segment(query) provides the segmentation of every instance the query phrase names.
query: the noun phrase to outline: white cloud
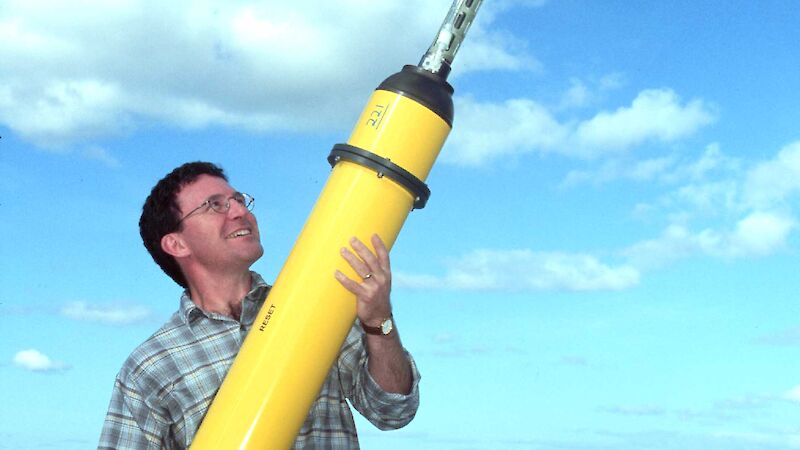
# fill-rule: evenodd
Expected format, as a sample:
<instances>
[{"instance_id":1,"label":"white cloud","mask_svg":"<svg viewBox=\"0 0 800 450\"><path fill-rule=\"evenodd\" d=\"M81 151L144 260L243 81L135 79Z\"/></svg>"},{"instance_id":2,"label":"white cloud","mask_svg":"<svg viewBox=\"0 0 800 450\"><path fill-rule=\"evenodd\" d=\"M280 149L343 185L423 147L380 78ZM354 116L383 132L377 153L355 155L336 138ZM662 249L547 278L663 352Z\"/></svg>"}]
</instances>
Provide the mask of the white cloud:
<instances>
[{"instance_id":1,"label":"white cloud","mask_svg":"<svg viewBox=\"0 0 800 450\"><path fill-rule=\"evenodd\" d=\"M599 169L569 172L562 185L569 186L587 182L598 183L619 179L647 182L654 181L673 188L654 202L639 202L633 213L639 217L666 222L660 235L632 243L618 252L625 262L616 266L607 265L591 255L523 250L511 251L475 251L452 262L444 276L425 274L400 274L400 285L412 288L438 288L476 290L577 290L622 289L636 284L642 272L659 268L682 259L701 256L728 260L766 257L787 249L792 235L798 228L798 219L788 199L799 191L800 149L800 142L786 146L774 158L746 166L745 161L725 155L717 143L709 144L695 159L670 155L637 161L612 158L602 163ZM521 149L515 144L504 148L503 143L524 141L525 127L512 128L510 136L493 135L484 143L476 134L476 144L469 148L475 153L465 153L461 161L470 161L476 164L490 152L506 151L512 153ZM553 127L559 134L565 131L541 106L531 102L519 101L506 104L509 109L539 114L544 127ZM471 116L475 123L491 123L507 111L477 108L482 113ZM490 142L500 143L492 150ZM556 148L558 143L543 144ZM753 204L768 206L754 209ZM749 201L758 196L759 202Z\"/></svg>"},{"instance_id":2,"label":"white cloud","mask_svg":"<svg viewBox=\"0 0 800 450\"><path fill-rule=\"evenodd\" d=\"M709 106L701 100L695 99L683 105L675 92L668 89L652 89L641 91L628 107L619 108L613 112L601 112L591 119L580 124L574 134L574 147L569 151L585 156L591 157L624 150L651 140L670 142L686 137L714 121L714 116Z\"/></svg>"},{"instance_id":3,"label":"white cloud","mask_svg":"<svg viewBox=\"0 0 800 450\"><path fill-rule=\"evenodd\" d=\"M587 367L590 365L589 361L586 357L574 355L566 355L561 357L558 363L560 365L578 367Z\"/></svg>"},{"instance_id":4,"label":"white cloud","mask_svg":"<svg viewBox=\"0 0 800 450\"><path fill-rule=\"evenodd\" d=\"M455 99L458 125L454 130L447 143L442 155L442 160L450 163L467 166L479 166L497 158L536 151L543 152L554 151L560 148L568 135L568 129L557 121L545 107L531 100L525 99L513 99L500 103L481 103L469 98L459 97Z\"/></svg>"},{"instance_id":5,"label":"white cloud","mask_svg":"<svg viewBox=\"0 0 800 450\"><path fill-rule=\"evenodd\" d=\"M575 77L570 78L569 83L569 87L562 95L559 105L560 110L575 108L582 108L590 106L605 98L606 94L610 91L618 89L624 85L624 77L619 73L611 73L598 78L591 78L587 80Z\"/></svg>"},{"instance_id":6,"label":"white cloud","mask_svg":"<svg viewBox=\"0 0 800 450\"><path fill-rule=\"evenodd\" d=\"M120 167L120 163L118 159L111 154L108 150L102 147L96 146L92 146L84 149L81 153L84 157L88 159L93 160L100 162L108 167L115 168Z\"/></svg>"},{"instance_id":7,"label":"white cloud","mask_svg":"<svg viewBox=\"0 0 800 450\"><path fill-rule=\"evenodd\" d=\"M581 80L576 78L570 79L570 86L562 97L561 104L561 108L572 108L585 106L590 102L592 94L591 94L587 85Z\"/></svg>"},{"instance_id":8,"label":"white cloud","mask_svg":"<svg viewBox=\"0 0 800 450\"><path fill-rule=\"evenodd\" d=\"M498 15L516 7L531 7L533 8L540 7L546 4L550 0L492 0L494 1L483 2L480 7L480 11L473 26L480 26L483 24L493 22ZM452 2L446 2L448 9Z\"/></svg>"},{"instance_id":9,"label":"white cloud","mask_svg":"<svg viewBox=\"0 0 800 450\"><path fill-rule=\"evenodd\" d=\"M38 372L44 372L64 370L68 369L70 367L62 362L52 360L51 358L35 349L26 349L16 353L13 359L13 363L17 366L29 371Z\"/></svg>"},{"instance_id":10,"label":"white cloud","mask_svg":"<svg viewBox=\"0 0 800 450\"><path fill-rule=\"evenodd\" d=\"M562 183L562 187L573 187L585 183L598 185L620 180L643 182L653 181L667 185L687 182L681 189L685 191L686 200L703 203L708 199L710 193L717 190L720 184L724 184L726 189L730 187L730 182L708 181L714 175L726 178L739 177L741 160L724 155L718 143L711 143L705 147L701 154L694 159L682 157L675 153L644 159L635 159L631 157L613 157L602 160L597 166L586 169L575 169L568 172ZM727 193L734 194L735 190Z\"/></svg>"},{"instance_id":11,"label":"white cloud","mask_svg":"<svg viewBox=\"0 0 800 450\"><path fill-rule=\"evenodd\" d=\"M657 267L678 259L699 255L730 259L768 256L787 248L791 234L797 229L797 212L790 201L800 190L800 141L784 146L772 159L753 162L748 168L743 160L728 157L721 152L718 144L709 145L700 158L693 162L676 164L660 178L663 182L682 183L653 203L637 205L637 211L651 217L667 211L669 223L660 236L633 244L623 251L633 265L641 269ZM601 178L596 171L595 178Z\"/></svg>"},{"instance_id":12,"label":"white cloud","mask_svg":"<svg viewBox=\"0 0 800 450\"><path fill-rule=\"evenodd\" d=\"M679 224L670 224L659 237L635 243L622 252L634 267L642 269L656 268L679 259L700 255L724 258L741 258L765 256L773 253L785 247L790 233L796 226L793 218L775 213L760 211L755 211L740 219L732 229L724 230L708 228L693 232L687 226Z\"/></svg>"},{"instance_id":13,"label":"white cloud","mask_svg":"<svg viewBox=\"0 0 800 450\"><path fill-rule=\"evenodd\" d=\"M212 124L258 130L326 130L332 127L349 127L377 81L375 77L387 76L408 63L416 63L431 42L450 4L433 5L424 0L388 0L366 6L363 1L325 1L179 0L158 4L143 0L59 2L50 0L28 1L5 1L0 16L0 60L4 61L0 81L0 123L39 146L58 148L130 131L141 121L160 121L172 126L191 127ZM529 68L537 64L519 41L491 27L492 13L480 19L458 58L465 62L457 71ZM398 21L402 23L403 40L385 31L395 29ZM524 2L509 2L502 10L515 6L529 6Z\"/></svg>"},{"instance_id":14,"label":"white cloud","mask_svg":"<svg viewBox=\"0 0 800 450\"><path fill-rule=\"evenodd\" d=\"M706 146L702 154L697 160L680 167L673 176L674 179L681 180L686 179L692 181L701 180L705 178L713 172L718 170L730 172L735 174L739 171L740 160L729 157L722 152L719 144L715 142Z\"/></svg>"},{"instance_id":15,"label":"white cloud","mask_svg":"<svg viewBox=\"0 0 800 450\"><path fill-rule=\"evenodd\" d=\"M692 212L698 215L714 215L742 211L738 198L740 187L738 180L730 178L722 178L714 181L703 181L696 183L690 183L679 187L670 195L666 196L668 202L677 207L683 209L682 216Z\"/></svg>"},{"instance_id":16,"label":"white cloud","mask_svg":"<svg viewBox=\"0 0 800 450\"><path fill-rule=\"evenodd\" d=\"M645 269L657 268L676 260L684 258L710 247L715 247L719 239L715 232L708 230L699 233L693 234L684 226L674 224L667 227L659 237L638 242L630 246L622 252L630 261L633 266Z\"/></svg>"},{"instance_id":17,"label":"white cloud","mask_svg":"<svg viewBox=\"0 0 800 450\"><path fill-rule=\"evenodd\" d=\"M607 74L601 77L598 82L598 88L602 91L606 91L618 89L625 85L625 76L621 73L617 72Z\"/></svg>"},{"instance_id":18,"label":"white cloud","mask_svg":"<svg viewBox=\"0 0 800 450\"><path fill-rule=\"evenodd\" d=\"M520 98L507 100L501 103L479 102L469 98L456 98L456 105L458 126L454 130L442 156L443 161L466 166L479 166L498 158L528 153L555 153L586 159L619 155L633 147L649 141L672 142L689 136L715 120L711 107L698 98L683 104L673 90L659 90L645 90L639 93L629 107L622 107L613 112L601 111L591 118L583 121L570 120L560 121L547 107L530 99ZM641 166L641 170L655 170L660 167L648 168ZM582 96L581 92L573 92L573 96ZM655 161L662 165L669 161Z\"/></svg>"},{"instance_id":19,"label":"white cloud","mask_svg":"<svg viewBox=\"0 0 800 450\"><path fill-rule=\"evenodd\" d=\"M628 288L638 283L640 273L632 267L624 265L612 266L603 263L592 255L555 252L535 252L528 250L476 250L449 263L446 275L442 277L397 273L393 280L398 287L479 291L548 291L552 290L575 291L618 290Z\"/></svg>"},{"instance_id":20,"label":"white cloud","mask_svg":"<svg viewBox=\"0 0 800 450\"><path fill-rule=\"evenodd\" d=\"M600 410L607 413L626 416L661 416L666 414L667 410L660 406L646 405L617 405L613 406L601 407Z\"/></svg>"},{"instance_id":21,"label":"white cloud","mask_svg":"<svg viewBox=\"0 0 800 450\"><path fill-rule=\"evenodd\" d=\"M762 256L770 254L785 246L789 234L796 226L793 218L775 213L759 211L755 211L739 221L730 237L731 245L729 252L732 256Z\"/></svg>"},{"instance_id":22,"label":"white cloud","mask_svg":"<svg viewBox=\"0 0 800 450\"><path fill-rule=\"evenodd\" d=\"M123 131L129 122L121 108L121 93L112 85L95 80L85 80L71 81L58 80L46 82L35 88L29 85L27 80L12 80L10 83L0 88L0 121L19 133L23 137L39 143L44 146L58 148L63 137L68 135L74 140L89 139L110 133L117 133Z\"/></svg>"},{"instance_id":23,"label":"white cloud","mask_svg":"<svg viewBox=\"0 0 800 450\"><path fill-rule=\"evenodd\" d=\"M758 164L749 171L744 183L744 202L753 207L769 207L777 205L783 205L794 195L800 192L800 140L786 146L779 151L775 158Z\"/></svg>"},{"instance_id":24,"label":"white cloud","mask_svg":"<svg viewBox=\"0 0 800 450\"><path fill-rule=\"evenodd\" d=\"M148 309L141 306L105 306L91 305L85 302L73 302L66 305L61 309L60 313L64 316L74 320L96 322L115 325L124 325L139 322L148 318L152 312Z\"/></svg>"},{"instance_id":25,"label":"white cloud","mask_svg":"<svg viewBox=\"0 0 800 450\"><path fill-rule=\"evenodd\" d=\"M598 167L590 170L582 170L578 169L569 171L562 182L562 187L574 187L581 184L588 183L598 185L621 179L625 179L640 182L644 182L662 178L671 171L677 162L675 156L665 156L631 162L619 159L611 159L604 162Z\"/></svg>"},{"instance_id":26,"label":"white cloud","mask_svg":"<svg viewBox=\"0 0 800 450\"><path fill-rule=\"evenodd\" d=\"M800 385L796 386L785 393L785 398L794 402L796 402L800 403Z\"/></svg>"},{"instance_id":27,"label":"white cloud","mask_svg":"<svg viewBox=\"0 0 800 450\"><path fill-rule=\"evenodd\" d=\"M525 42L509 34L486 29L479 23L468 32L468 37L460 48L453 65L454 65L453 77L456 78L467 72L487 70L511 70L515 71L522 70L536 72L541 71L542 65L535 57L528 55Z\"/></svg>"},{"instance_id":28,"label":"white cloud","mask_svg":"<svg viewBox=\"0 0 800 450\"><path fill-rule=\"evenodd\" d=\"M795 327L797 328L786 329L770 335L766 335L761 337L756 340L757 343L764 345L789 346L800 346L800 327Z\"/></svg>"},{"instance_id":29,"label":"white cloud","mask_svg":"<svg viewBox=\"0 0 800 450\"><path fill-rule=\"evenodd\" d=\"M84 0L80 9L60 2L44 1L11 1L0 15L0 58L5 64L0 80L0 122L39 146L57 149L109 135L128 133L141 121L156 121L185 128L219 125L261 131L278 130L301 131L349 127L376 81L375 76L389 75L405 63L415 63L429 45L449 5L444 3L434 8L423 0L389 0L364 8L361 2L267 1L176 1L153 8L144 0L105 2ZM530 152L558 152L587 158L622 151L647 140L670 141L687 136L714 119L707 104L698 99L682 104L674 91L665 89L642 91L629 106L601 113L585 121L568 119L561 123L547 108L528 98L513 99L497 103L482 103L458 98L458 125L444 154L444 160L465 165L479 165L496 158ZM495 17L515 7L539 7L543 1L506 1L484 5L458 57L456 75L475 70L537 70L540 65L528 52L523 41L491 26ZM576 79L564 98L575 106L585 104L598 93L620 86L620 76L612 74L587 83ZM403 40L393 39L388 30L403 16Z\"/></svg>"},{"instance_id":30,"label":"white cloud","mask_svg":"<svg viewBox=\"0 0 800 450\"><path fill-rule=\"evenodd\" d=\"M758 448L765 445L769 448L782 449L800 449L800 434L795 431L780 431L776 430L771 433L761 432L721 431L712 433L713 438L730 439L735 442L739 442L749 447L742 448Z\"/></svg>"}]
</instances>

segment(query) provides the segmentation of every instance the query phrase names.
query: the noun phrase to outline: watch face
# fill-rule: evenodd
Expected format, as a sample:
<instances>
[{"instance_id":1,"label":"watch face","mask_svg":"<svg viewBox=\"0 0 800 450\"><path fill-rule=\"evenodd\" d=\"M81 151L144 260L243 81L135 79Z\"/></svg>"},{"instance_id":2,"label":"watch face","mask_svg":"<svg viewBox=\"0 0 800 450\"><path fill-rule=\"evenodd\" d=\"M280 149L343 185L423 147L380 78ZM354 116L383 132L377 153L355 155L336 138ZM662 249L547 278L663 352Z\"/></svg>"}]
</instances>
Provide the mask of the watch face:
<instances>
[{"instance_id":1,"label":"watch face","mask_svg":"<svg viewBox=\"0 0 800 450\"><path fill-rule=\"evenodd\" d=\"M384 335L385 335L389 334L392 330L393 328L393 324L392 319L386 319L381 325L381 330Z\"/></svg>"}]
</instances>

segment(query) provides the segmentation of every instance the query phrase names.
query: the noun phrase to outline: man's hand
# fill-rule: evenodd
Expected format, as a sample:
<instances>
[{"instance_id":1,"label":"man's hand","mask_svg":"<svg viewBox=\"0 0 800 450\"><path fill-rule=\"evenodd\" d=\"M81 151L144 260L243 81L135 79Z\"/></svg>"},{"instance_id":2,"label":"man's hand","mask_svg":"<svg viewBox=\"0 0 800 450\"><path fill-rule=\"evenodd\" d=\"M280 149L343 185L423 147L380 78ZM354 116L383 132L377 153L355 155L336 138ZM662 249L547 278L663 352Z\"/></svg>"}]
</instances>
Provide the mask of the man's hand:
<instances>
[{"instance_id":1,"label":"man's hand","mask_svg":"<svg viewBox=\"0 0 800 450\"><path fill-rule=\"evenodd\" d=\"M353 281L337 269L335 276L340 283L357 297L357 314L362 323L375 328L384 320L390 317L392 313L390 302L391 274L388 250L378 235L374 234L371 239L375 254L362 242L356 238L351 239L350 244L355 253L344 247L341 251L342 256L362 279L362 282ZM412 386L412 378L411 367L401 343L396 327L391 334L384 336L366 334L366 344L368 357L368 369L373 378L385 391L406 394L410 393Z\"/></svg>"},{"instance_id":2,"label":"man's hand","mask_svg":"<svg viewBox=\"0 0 800 450\"><path fill-rule=\"evenodd\" d=\"M385 245L378 235L374 234L371 239L372 244L375 249L375 254L362 242L354 237L349 241L355 253L347 248L342 248L341 253L356 273L362 278L361 282L353 281L337 269L335 276L342 285L357 297L357 316L361 321L369 326L378 327L382 321L391 316L390 294L391 288L391 272L388 251Z\"/></svg>"}]
</instances>

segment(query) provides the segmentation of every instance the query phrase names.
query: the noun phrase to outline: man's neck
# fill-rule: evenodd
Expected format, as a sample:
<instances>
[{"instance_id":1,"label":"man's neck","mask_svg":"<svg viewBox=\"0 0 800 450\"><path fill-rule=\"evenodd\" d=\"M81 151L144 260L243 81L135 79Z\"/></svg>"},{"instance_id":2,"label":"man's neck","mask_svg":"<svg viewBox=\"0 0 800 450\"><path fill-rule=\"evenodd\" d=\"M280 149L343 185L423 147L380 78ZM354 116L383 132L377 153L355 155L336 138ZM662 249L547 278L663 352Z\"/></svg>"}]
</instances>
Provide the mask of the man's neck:
<instances>
[{"instance_id":1,"label":"man's neck","mask_svg":"<svg viewBox=\"0 0 800 450\"><path fill-rule=\"evenodd\" d=\"M221 275L217 274L206 274L202 276L195 276L189 277L189 290L192 301L206 312L215 312L239 320L242 308L242 299L250 290L252 281L250 272L246 271L242 273Z\"/></svg>"}]
</instances>

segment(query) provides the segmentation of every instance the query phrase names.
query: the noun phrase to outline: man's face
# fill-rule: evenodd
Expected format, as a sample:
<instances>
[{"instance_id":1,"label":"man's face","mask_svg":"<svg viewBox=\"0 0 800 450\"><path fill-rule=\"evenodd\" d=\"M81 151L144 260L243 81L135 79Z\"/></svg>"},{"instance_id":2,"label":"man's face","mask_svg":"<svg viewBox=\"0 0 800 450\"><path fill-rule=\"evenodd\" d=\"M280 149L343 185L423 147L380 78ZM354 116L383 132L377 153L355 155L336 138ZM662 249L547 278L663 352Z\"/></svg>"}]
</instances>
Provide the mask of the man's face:
<instances>
[{"instance_id":1,"label":"man's face","mask_svg":"<svg viewBox=\"0 0 800 450\"><path fill-rule=\"evenodd\" d=\"M256 217L244 206L232 198L236 191L224 179L202 174L196 181L183 187L176 197L183 219L180 233L190 253L188 263L201 265L212 271L218 269L235 271L249 268L263 253ZM229 202L230 206L227 212L220 213L205 207L185 217L205 201L215 196Z\"/></svg>"}]
</instances>

